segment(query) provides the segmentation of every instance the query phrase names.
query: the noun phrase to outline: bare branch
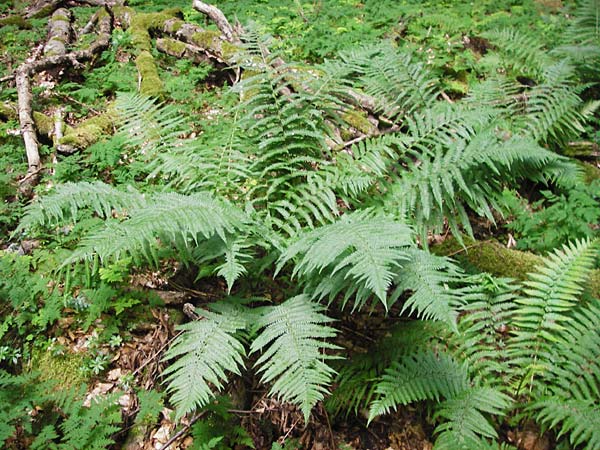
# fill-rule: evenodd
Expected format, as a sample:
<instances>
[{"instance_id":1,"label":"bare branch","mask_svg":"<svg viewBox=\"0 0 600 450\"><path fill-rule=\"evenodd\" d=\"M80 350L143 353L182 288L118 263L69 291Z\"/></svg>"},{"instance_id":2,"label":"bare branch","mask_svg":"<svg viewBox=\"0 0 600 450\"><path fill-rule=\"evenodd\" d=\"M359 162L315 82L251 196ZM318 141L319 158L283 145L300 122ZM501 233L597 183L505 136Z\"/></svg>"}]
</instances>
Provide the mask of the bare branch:
<instances>
[{"instance_id":1,"label":"bare branch","mask_svg":"<svg viewBox=\"0 0 600 450\"><path fill-rule=\"evenodd\" d=\"M203 2L199 0L193 0L193 8L204 14L214 22L221 32L226 40L230 42L237 42L238 40L233 28L221 10L214 6Z\"/></svg>"}]
</instances>

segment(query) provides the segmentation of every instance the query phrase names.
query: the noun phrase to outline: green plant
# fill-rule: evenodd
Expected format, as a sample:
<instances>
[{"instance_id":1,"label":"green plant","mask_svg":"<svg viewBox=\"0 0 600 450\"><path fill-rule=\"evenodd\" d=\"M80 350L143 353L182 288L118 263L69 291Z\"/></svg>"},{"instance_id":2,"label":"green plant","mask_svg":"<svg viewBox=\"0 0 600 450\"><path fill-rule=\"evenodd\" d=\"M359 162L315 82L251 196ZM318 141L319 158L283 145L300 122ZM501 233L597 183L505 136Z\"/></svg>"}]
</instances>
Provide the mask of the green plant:
<instances>
[{"instance_id":1,"label":"green plant","mask_svg":"<svg viewBox=\"0 0 600 450\"><path fill-rule=\"evenodd\" d=\"M514 231L517 242L517 248L533 250L539 252L547 252L573 239L591 238L598 233L593 227L600 221L600 182L596 181L588 186L575 186L567 192L556 194L551 191L541 191L543 198L531 205L531 210L512 193L506 192L511 214L516 218L507 225L510 230Z\"/></svg>"}]
</instances>

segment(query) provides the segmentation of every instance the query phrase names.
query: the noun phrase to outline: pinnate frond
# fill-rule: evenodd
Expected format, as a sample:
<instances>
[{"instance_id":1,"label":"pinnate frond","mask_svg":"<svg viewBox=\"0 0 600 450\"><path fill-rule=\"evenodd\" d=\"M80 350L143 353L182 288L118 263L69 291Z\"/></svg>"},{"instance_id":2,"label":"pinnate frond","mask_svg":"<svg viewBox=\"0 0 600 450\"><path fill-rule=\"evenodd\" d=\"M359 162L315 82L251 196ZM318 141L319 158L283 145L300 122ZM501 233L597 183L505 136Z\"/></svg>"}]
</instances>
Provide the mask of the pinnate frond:
<instances>
[{"instance_id":1,"label":"pinnate frond","mask_svg":"<svg viewBox=\"0 0 600 450\"><path fill-rule=\"evenodd\" d=\"M178 327L182 332L175 340L164 356L164 360L174 360L163 373L171 399L177 408L177 416L181 417L187 413L204 406L214 397L214 390L220 391L228 379L227 371L240 375L240 369L244 367L243 358L246 349L235 334L248 325L242 312L233 308L224 311L214 312L203 310L196 310L201 315L200 319Z\"/></svg>"},{"instance_id":2,"label":"pinnate frond","mask_svg":"<svg viewBox=\"0 0 600 450\"><path fill-rule=\"evenodd\" d=\"M359 212L345 215L335 223L323 226L300 236L298 240L289 246L282 255L278 264L279 269L288 262L297 259L293 274L309 280L313 278L318 282L327 277L333 278L342 274L348 288L354 291L364 289L366 294L374 294L385 304L388 289L392 282L396 269L405 261L409 259L408 248L413 246L411 228L386 216L375 216L369 213ZM337 293L332 286L320 291L320 297Z\"/></svg>"},{"instance_id":3,"label":"pinnate frond","mask_svg":"<svg viewBox=\"0 0 600 450\"><path fill-rule=\"evenodd\" d=\"M271 392L284 401L289 401L299 406L307 422L313 405L323 399L335 371L324 361L334 358L324 352L337 347L326 341L335 336L336 330L327 325L333 320L323 314L324 307L311 301L304 294L292 298L279 305L265 308L256 325L262 330L251 344L251 352L262 352L256 363L263 383L272 383Z\"/></svg>"}]
</instances>

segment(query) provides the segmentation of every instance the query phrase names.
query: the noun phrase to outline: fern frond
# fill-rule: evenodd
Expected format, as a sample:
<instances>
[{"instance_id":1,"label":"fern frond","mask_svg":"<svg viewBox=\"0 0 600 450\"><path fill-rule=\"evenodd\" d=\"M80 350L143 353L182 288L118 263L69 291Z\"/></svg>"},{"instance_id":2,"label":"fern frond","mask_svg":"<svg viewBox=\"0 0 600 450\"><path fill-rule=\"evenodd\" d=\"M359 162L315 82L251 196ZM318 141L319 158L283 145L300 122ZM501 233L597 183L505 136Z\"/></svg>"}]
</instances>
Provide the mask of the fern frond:
<instances>
[{"instance_id":1,"label":"fern frond","mask_svg":"<svg viewBox=\"0 0 600 450\"><path fill-rule=\"evenodd\" d=\"M413 245L410 227L392 220L388 217L374 216L367 211L347 214L335 223L321 227L303 234L299 239L285 250L278 263L278 271L288 262L299 257L292 274L320 284L320 289L313 290L322 298L328 295L332 298L344 287L327 286L322 282L328 278L344 283L346 288L353 292L357 292L357 303L364 302L369 295L374 294L386 305L387 291L393 280L396 268L409 258L407 251Z\"/></svg>"},{"instance_id":2,"label":"fern frond","mask_svg":"<svg viewBox=\"0 0 600 450\"><path fill-rule=\"evenodd\" d=\"M266 307L256 325L263 330L251 344L251 352L263 351L256 363L263 383L273 383L271 391L284 401L289 401L300 406L306 422L314 405L323 399L335 371L324 362L334 358L323 351L338 348L326 341L335 336L336 331L328 325L332 320L323 314L324 307L310 301L304 294L292 298L278 306Z\"/></svg>"},{"instance_id":3,"label":"fern frond","mask_svg":"<svg viewBox=\"0 0 600 450\"><path fill-rule=\"evenodd\" d=\"M59 425L63 434L61 442L68 448L88 448L92 450L102 450L114 443L110 436L120 429L115 425L121 422L120 408L114 394L100 399L95 399L91 407L83 407L83 399L85 391L85 386L78 390L68 389L56 393L55 398L57 405L67 418Z\"/></svg>"},{"instance_id":4,"label":"fern frond","mask_svg":"<svg viewBox=\"0 0 600 450\"><path fill-rule=\"evenodd\" d=\"M182 142L182 137L187 129L187 120L173 105L160 105L155 99L132 93L122 93L117 96L115 107L121 123L119 133L123 135L128 145L145 155L146 159L151 160L162 152Z\"/></svg>"},{"instance_id":5,"label":"fern frond","mask_svg":"<svg viewBox=\"0 0 600 450\"><path fill-rule=\"evenodd\" d=\"M424 64L419 62L408 52L393 48L391 45L379 45L375 46L368 46L341 54L340 57L358 77L358 85L364 89L366 94L376 99L376 106L382 114L396 122L422 108L428 108L433 105L436 100L439 89L439 83L432 73Z\"/></svg>"},{"instance_id":6,"label":"fern frond","mask_svg":"<svg viewBox=\"0 0 600 450\"><path fill-rule=\"evenodd\" d=\"M526 92L527 102L525 113L526 128L534 139L543 141L564 142L584 132L583 124L585 120L580 111L583 106L582 101L578 94L580 88L576 86L573 80L573 69L567 64L563 62L546 68L544 75L544 83L534 86L531 90Z\"/></svg>"},{"instance_id":7,"label":"fern frond","mask_svg":"<svg viewBox=\"0 0 600 450\"><path fill-rule=\"evenodd\" d=\"M453 449L476 450L486 447L484 438L496 439L498 436L494 428L483 414L502 415L511 402L509 397L494 389L486 387L471 387L465 390L441 403L436 407L435 418L446 420L436 428L436 433L441 433L436 440L436 448Z\"/></svg>"},{"instance_id":8,"label":"fern frond","mask_svg":"<svg viewBox=\"0 0 600 450\"><path fill-rule=\"evenodd\" d=\"M165 245L174 247L178 252L178 257L185 261L191 261L193 248L201 242L217 235L221 240L226 241L228 235L241 228L245 220L244 214L231 205L204 193L185 196L173 193L164 193L152 196L143 207L129 211L129 218L125 220L108 222L102 230L84 238L81 245L68 262L91 258L93 255L97 255L103 260L120 259L129 255L137 263L145 262L156 263L158 259L158 249Z\"/></svg>"},{"instance_id":9,"label":"fern frond","mask_svg":"<svg viewBox=\"0 0 600 450\"><path fill-rule=\"evenodd\" d=\"M548 364L552 364L551 349L566 326L572 322L570 314L578 302L594 264L598 249L598 241L582 240L565 246L549 255L535 273L529 274L529 280L524 283L524 296L516 300L519 305L515 313L515 334L510 347L511 363L522 370L522 381L526 382L525 377L531 377L527 384L533 384L535 376L538 372L545 373Z\"/></svg>"},{"instance_id":10,"label":"fern frond","mask_svg":"<svg viewBox=\"0 0 600 450\"><path fill-rule=\"evenodd\" d=\"M375 395L376 381L391 364L412 353L428 349L437 341L447 334L446 326L440 322L415 320L408 322L402 322L388 331L384 337L374 343L363 353L357 353L350 358L342 361L337 368L338 373L334 381L336 387L331 396L326 399L326 408L336 416L342 412L358 414L361 409L367 410Z\"/></svg>"},{"instance_id":11,"label":"fern frond","mask_svg":"<svg viewBox=\"0 0 600 450\"><path fill-rule=\"evenodd\" d=\"M534 413L537 420L542 423L553 429L557 429L559 437L569 434L569 442L574 448L584 444L586 450L596 450L600 449L600 403L589 400L566 400L558 398L544 398L536 401L528 408L529 412Z\"/></svg>"},{"instance_id":12,"label":"fern frond","mask_svg":"<svg viewBox=\"0 0 600 450\"><path fill-rule=\"evenodd\" d=\"M545 379L545 386L558 398L582 400L587 401L593 399L600 402L600 300L592 299L576 309L570 318L568 325L558 336L558 340L552 349L553 354L552 363L548 367L548 373Z\"/></svg>"},{"instance_id":13,"label":"fern frond","mask_svg":"<svg viewBox=\"0 0 600 450\"><path fill-rule=\"evenodd\" d=\"M81 182L79 183L67 183L57 186L56 191L49 195L40 197L25 208L25 217L21 220L20 229L25 229L38 225L54 225L67 220L76 221L80 210L85 209L90 209L100 217L106 219L116 215L126 214L132 209L143 208L146 203L144 196L130 187L128 193L101 182Z\"/></svg>"},{"instance_id":14,"label":"fern frond","mask_svg":"<svg viewBox=\"0 0 600 450\"><path fill-rule=\"evenodd\" d=\"M507 373L507 351L508 331L514 312L517 287L509 283L509 279L494 279L486 274L473 277L471 286L464 297L465 304L461 309L461 318L459 324L460 335L456 340L458 344L457 352L469 365L471 373L489 385L501 387L505 381L501 378Z\"/></svg>"},{"instance_id":15,"label":"fern frond","mask_svg":"<svg viewBox=\"0 0 600 450\"><path fill-rule=\"evenodd\" d=\"M468 375L466 366L459 363L449 355L445 353L436 354L432 352L419 352L395 362L387 369L376 386L376 392L377 398L371 404L369 414L369 421L373 420L376 416L389 413L400 405L406 405L415 401L428 400L434 400L438 401L442 398L451 398L466 390L468 386Z\"/></svg>"},{"instance_id":16,"label":"fern frond","mask_svg":"<svg viewBox=\"0 0 600 450\"><path fill-rule=\"evenodd\" d=\"M496 31L487 32L482 35L496 45L494 50L502 56L502 63L505 69L511 70L517 75L530 77L538 81L544 70L550 63L547 53L543 48L543 46L536 37L524 33L515 29L505 29Z\"/></svg>"},{"instance_id":17,"label":"fern frond","mask_svg":"<svg viewBox=\"0 0 600 450\"><path fill-rule=\"evenodd\" d=\"M406 300L402 308L402 312L417 313L418 317L426 320L431 319L446 323L452 329L457 331L456 324L459 309L463 302L463 290L456 285L461 280L462 270L447 258L433 255L426 251L412 248L409 252L410 259L398 270L394 279L396 286L388 301L391 306L406 291L410 291L411 295Z\"/></svg>"},{"instance_id":18,"label":"fern frond","mask_svg":"<svg viewBox=\"0 0 600 450\"><path fill-rule=\"evenodd\" d=\"M168 385L167 390L171 395L171 399L177 408L177 417L179 418L188 413L207 404L214 395L213 388L219 391L227 380L227 371L240 375L240 370L244 365L242 357L246 353L243 345L235 335L238 331L248 326L243 314L231 308L226 311L213 312L204 310L196 310L201 315L201 319L178 327L182 332L175 340L164 356L165 361L176 359L162 374L166 376L165 381Z\"/></svg>"}]
</instances>

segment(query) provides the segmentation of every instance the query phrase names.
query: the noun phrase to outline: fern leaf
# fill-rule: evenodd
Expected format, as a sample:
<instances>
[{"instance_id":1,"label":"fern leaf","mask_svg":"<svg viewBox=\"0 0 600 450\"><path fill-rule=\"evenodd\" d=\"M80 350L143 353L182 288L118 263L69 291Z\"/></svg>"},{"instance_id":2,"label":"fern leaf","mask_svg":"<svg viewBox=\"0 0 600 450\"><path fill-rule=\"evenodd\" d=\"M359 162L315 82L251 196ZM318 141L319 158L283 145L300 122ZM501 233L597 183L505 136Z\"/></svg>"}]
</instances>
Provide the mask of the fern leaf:
<instances>
[{"instance_id":1,"label":"fern leaf","mask_svg":"<svg viewBox=\"0 0 600 450\"><path fill-rule=\"evenodd\" d=\"M536 401L528 408L530 412L535 412L537 420L553 429L557 429L559 436L568 434L570 443L573 447L584 445L586 449L595 450L600 449L600 405L589 400L566 400L558 398L544 398Z\"/></svg>"},{"instance_id":2,"label":"fern leaf","mask_svg":"<svg viewBox=\"0 0 600 450\"><path fill-rule=\"evenodd\" d=\"M301 295L292 298L278 306L266 307L257 324L263 330L251 344L251 352L263 351L257 362L263 383L273 383L270 391L283 400L299 405L307 422L312 408L317 402L323 399L335 371L324 362L332 357L323 352L337 347L325 341L335 336L335 330L327 325L333 320L322 314L323 307L310 301L306 296Z\"/></svg>"},{"instance_id":3,"label":"fern leaf","mask_svg":"<svg viewBox=\"0 0 600 450\"><path fill-rule=\"evenodd\" d=\"M334 277L338 274L342 274L347 286L351 288L353 284L362 287L367 291L375 295L385 304L388 289L392 282L396 268L409 258L406 250L413 245L410 228L403 224L384 217L371 216L367 213L346 214L336 223L324 226L304 234L283 253L278 263L278 271L285 263L300 256L292 274L308 278L316 278L317 284L324 277ZM321 297L334 293L333 288L329 291L321 291Z\"/></svg>"},{"instance_id":4,"label":"fern leaf","mask_svg":"<svg viewBox=\"0 0 600 450\"><path fill-rule=\"evenodd\" d=\"M439 400L444 397L453 397L467 389L468 385L468 378L466 366L459 363L449 355L445 353L435 354L431 352L421 352L402 359L401 361L393 363L385 372L376 386L376 400L371 404L369 414L369 421L373 420L376 416L389 413L400 405L406 405L415 401L428 400Z\"/></svg>"},{"instance_id":5,"label":"fern leaf","mask_svg":"<svg viewBox=\"0 0 600 450\"><path fill-rule=\"evenodd\" d=\"M113 214L122 215L135 208L143 208L146 202L144 196L130 187L128 192L124 192L109 185L99 182L90 183L86 182L79 183L68 183L58 186L55 192L49 195L40 197L34 202L26 207L25 215L20 224L20 229L26 229L36 225L46 225L55 224L67 220L76 221L79 211L83 209L90 209L102 218L110 218Z\"/></svg>"},{"instance_id":6,"label":"fern leaf","mask_svg":"<svg viewBox=\"0 0 600 450\"><path fill-rule=\"evenodd\" d=\"M156 100L138 94L120 93L117 98L115 105L121 124L119 131L125 138L129 145L145 155L149 161L161 152L180 143L182 135L186 132L186 118L174 107L170 105L159 105Z\"/></svg>"},{"instance_id":7,"label":"fern leaf","mask_svg":"<svg viewBox=\"0 0 600 450\"><path fill-rule=\"evenodd\" d=\"M420 249L413 249L409 251L410 259L398 270L394 280L396 286L388 301L391 306L405 291L410 291L411 295L405 302L402 308L402 312L417 313L418 317L427 320L431 319L441 321L447 324L453 329L457 331L456 324L459 308L462 304L462 290L457 287L449 287L458 282L461 276L461 269L447 258L436 256Z\"/></svg>"},{"instance_id":8,"label":"fern leaf","mask_svg":"<svg viewBox=\"0 0 600 450\"><path fill-rule=\"evenodd\" d=\"M171 398L177 409L177 417L179 418L188 413L207 404L214 395L213 388L220 391L227 380L227 371L240 375L240 369L244 366L242 357L245 353L244 346L236 337L236 333L248 325L240 314L231 314L227 311L217 313L204 310L197 310L202 319L178 327L182 332L175 340L164 356L164 360L176 360L164 372L168 392L172 394Z\"/></svg>"},{"instance_id":9,"label":"fern leaf","mask_svg":"<svg viewBox=\"0 0 600 450\"><path fill-rule=\"evenodd\" d=\"M461 447L476 448L468 443L477 442L481 437L494 438L498 437L494 428L485 417L484 413L496 415L502 415L512 402L509 397L494 389L486 387L471 387L437 405L435 417L447 420L436 428L436 432L443 434L437 440L447 441L452 436ZM436 446L440 444L436 440Z\"/></svg>"},{"instance_id":10,"label":"fern leaf","mask_svg":"<svg viewBox=\"0 0 600 450\"><path fill-rule=\"evenodd\" d=\"M193 247L213 236L217 236L225 242L227 235L242 227L244 220L244 215L234 207L205 193L200 193L188 196L171 193L155 194L142 208L129 211L129 219L119 222L109 222L102 230L83 239L81 246L67 262L83 259L87 259L96 254L103 260L116 259L131 256L137 264L143 261L156 263L158 257L157 250L160 245L170 245L176 248L181 259L190 260Z\"/></svg>"},{"instance_id":11,"label":"fern leaf","mask_svg":"<svg viewBox=\"0 0 600 450\"><path fill-rule=\"evenodd\" d=\"M512 363L524 370L525 375L530 374L532 384L534 372L546 370L546 365L550 363L550 347L554 345L567 324L571 322L570 313L577 303L592 269L598 249L598 242L584 240L567 245L545 258L543 265L538 268L536 272L529 275L529 280L525 282L524 296L517 300L519 306L515 313L515 326L517 327L510 351Z\"/></svg>"}]
</instances>

